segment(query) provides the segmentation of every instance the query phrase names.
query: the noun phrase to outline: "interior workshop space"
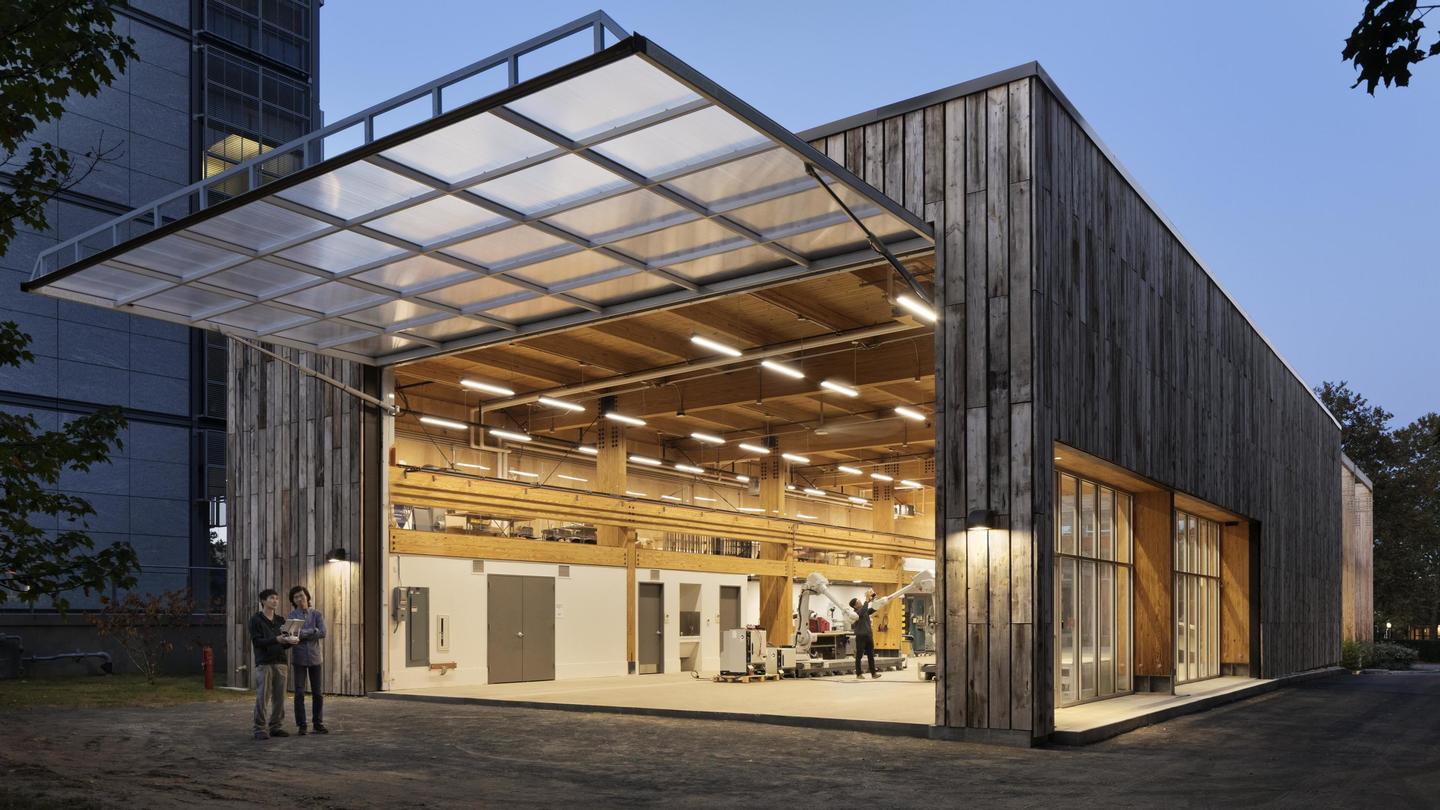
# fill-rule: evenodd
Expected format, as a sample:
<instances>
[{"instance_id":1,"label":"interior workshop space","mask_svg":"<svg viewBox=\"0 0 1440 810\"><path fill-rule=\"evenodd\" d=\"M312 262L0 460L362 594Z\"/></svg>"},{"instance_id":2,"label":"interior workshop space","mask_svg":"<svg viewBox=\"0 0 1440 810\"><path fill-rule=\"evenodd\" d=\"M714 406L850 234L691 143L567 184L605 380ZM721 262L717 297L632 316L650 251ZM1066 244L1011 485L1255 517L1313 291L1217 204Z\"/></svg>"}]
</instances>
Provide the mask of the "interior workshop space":
<instances>
[{"instance_id":1,"label":"interior workshop space","mask_svg":"<svg viewBox=\"0 0 1440 810\"><path fill-rule=\"evenodd\" d=\"M42 252L25 290L227 334L227 627L231 685L247 686L245 618L259 589L307 581L327 619L325 690L384 698L515 703L838 725L1011 745L1082 742L1330 672L1345 641L1370 628L1371 480L1341 453L1339 425L1037 63L1016 66L794 134L676 56L598 11L269 151ZM869 602L876 671L856 678L857 601Z\"/></svg>"}]
</instances>

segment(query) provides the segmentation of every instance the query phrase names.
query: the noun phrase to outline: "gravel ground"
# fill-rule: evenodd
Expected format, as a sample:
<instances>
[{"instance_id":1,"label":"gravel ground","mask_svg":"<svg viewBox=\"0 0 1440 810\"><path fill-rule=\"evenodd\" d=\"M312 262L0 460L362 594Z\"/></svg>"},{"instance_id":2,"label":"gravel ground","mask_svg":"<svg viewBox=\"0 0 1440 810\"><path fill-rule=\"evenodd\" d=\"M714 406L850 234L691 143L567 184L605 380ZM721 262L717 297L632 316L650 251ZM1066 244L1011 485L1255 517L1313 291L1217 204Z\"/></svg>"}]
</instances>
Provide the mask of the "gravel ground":
<instances>
[{"instance_id":1,"label":"gravel ground","mask_svg":"<svg viewBox=\"0 0 1440 810\"><path fill-rule=\"evenodd\" d=\"M818 807L817 802L861 808L1032 806L1175 806L1435 807L1440 802L1440 671L1345 675L1314 681L1084 747L1028 750L755 724L340 698L326 699L332 735L252 741L246 704L192 704L161 708L25 709L0 716L0 807L92 807L249 806L261 803L329 807L567 806L578 801L589 807Z\"/></svg>"}]
</instances>

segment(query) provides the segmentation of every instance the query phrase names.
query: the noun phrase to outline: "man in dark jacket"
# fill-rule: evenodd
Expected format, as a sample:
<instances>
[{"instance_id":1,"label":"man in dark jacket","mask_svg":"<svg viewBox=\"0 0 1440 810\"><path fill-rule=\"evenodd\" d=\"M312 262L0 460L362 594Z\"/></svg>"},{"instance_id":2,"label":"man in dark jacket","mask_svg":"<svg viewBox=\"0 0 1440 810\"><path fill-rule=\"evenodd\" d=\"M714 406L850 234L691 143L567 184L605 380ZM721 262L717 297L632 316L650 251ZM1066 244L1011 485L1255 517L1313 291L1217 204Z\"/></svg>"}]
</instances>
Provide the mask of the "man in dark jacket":
<instances>
[{"instance_id":1,"label":"man in dark jacket","mask_svg":"<svg viewBox=\"0 0 1440 810\"><path fill-rule=\"evenodd\" d=\"M260 609L249 619L248 628L254 652L253 678L256 692L253 733L255 740L290 736L282 727L284 717L284 706L288 666L287 651L296 641L295 637L283 635L284 620L276 614L281 599L275 590L266 588L259 593Z\"/></svg>"},{"instance_id":2,"label":"man in dark jacket","mask_svg":"<svg viewBox=\"0 0 1440 810\"><path fill-rule=\"evenodd\" d=\"M862 603L857 597L849 601L850 606L855 612L858 618L851 623L855 641L855 652L856 662L855 674L857 678L864 678L861 669L862 656L868 656L870 673L872 678L881 678L881 674L876 671L874 639L870 616L877 612L867 603Z\"/></svg>"}]
</instances>

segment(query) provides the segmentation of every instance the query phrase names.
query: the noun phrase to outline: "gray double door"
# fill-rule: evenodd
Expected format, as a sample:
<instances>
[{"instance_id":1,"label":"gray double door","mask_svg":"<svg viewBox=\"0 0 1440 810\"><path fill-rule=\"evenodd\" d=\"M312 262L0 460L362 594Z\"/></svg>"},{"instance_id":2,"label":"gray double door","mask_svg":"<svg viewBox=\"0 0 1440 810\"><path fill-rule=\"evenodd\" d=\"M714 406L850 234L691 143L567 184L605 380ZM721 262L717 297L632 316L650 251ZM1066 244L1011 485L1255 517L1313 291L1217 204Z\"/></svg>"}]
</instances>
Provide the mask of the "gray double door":
<instances>
[{"instance_id":1,"label":"gray double door","mask_svg":"<svg viewBox=\"0 0 1440 810\"><path fill-rule=\"evenodd\" d=\"M493 684L553 680L555 676L555 579L548 577L501 575L488 575L488 682Z\"/></svg>"}]
</instances>

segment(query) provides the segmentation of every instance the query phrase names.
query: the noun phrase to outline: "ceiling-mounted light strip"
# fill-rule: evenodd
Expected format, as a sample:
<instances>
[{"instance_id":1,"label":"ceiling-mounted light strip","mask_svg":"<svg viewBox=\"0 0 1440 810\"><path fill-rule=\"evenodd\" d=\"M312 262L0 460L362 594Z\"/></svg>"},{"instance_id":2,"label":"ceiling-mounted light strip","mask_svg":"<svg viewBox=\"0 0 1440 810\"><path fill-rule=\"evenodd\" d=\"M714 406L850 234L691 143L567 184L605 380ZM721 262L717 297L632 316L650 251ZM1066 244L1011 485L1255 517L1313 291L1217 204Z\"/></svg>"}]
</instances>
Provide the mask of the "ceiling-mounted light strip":
<instances>
[{"instance_id":1,"label":"ceiling-mounted light strip","mask_svg":"<svg viewBox=\"0 0 1440 810\"><path fill-rule=\"evenodd\" d=\"M471 379L460 379L460 385L469 389L494 394L501 396L514 396L515 392L513 390L503 386Z\"/></svg>"},{"instance_id":2,"label":"ceiling-mounted light strip","mask_svg":"<svg viewBox=\"0 0 1440 810\"><path fill-rule=\"evenodd\" d=\"M624 493L625 495L633 497L649 497L646 493L634 491L626 490Z\"/></svg>"},{"instance_id":3,"label":"ceiling-mounted light strip","mask_svg":"<svg viewBox=\"0 0 1440 810\"><path fill-rule=\"evenodd\" d=\"M631 463L639 464L647 466L662 466L663 462L653 458L635 455L630 455L627 460Z\"/></svg>"},{"instance_id":4,"label":"ceiling-mounted light strip","mask_svg":"<svg viewBox=\"0 0 1440 810\"><path fill-rule=\"evenodd\" d=\"M642 419L613 412L608 412L604 415L609 420L633 426L645 426L646 422Z\"/></svg>"},{"instance_id":5,"label":"ceiling-mounted light strip","mask_svg":"<svg viewBox=\"0 0 1440 810\"><path fill-rule=\"evenodd\" d=\"M712 434L701 432L691 432L690 437L704 443L720 445L726 443L722 437Z\"/></svg>"},{"instance_id":6,"label":"ceiling-mounted light strip","mask_svg":"<svg viewBox=\"0 0 1440 810\"><path fill-rule=\"evenodd\" d=\"M490 471L490 467L478 464L463 462L455 462L454 466L458 467L483 470L484 471Z\"/></svg>"},{"instance_id":7,"label":"ceiling-mounted light strip","mask_svg":"<svg viewBox=\"0 0 1440 810\"><path fill-rule=\"evenodd\" d=\"M681 498L673 495L664 494L659 497L664 500L679 502L683 502Z\"/></svg>"},{"instance_id":8,"label":"ceiling-mounted light strip","mask_svg":"<svg viewBox=\"0 0 1440 810\"><path fill-rule=\"evenodd\" d=\"M598 455L598 448L591 446L583 445L577 447L577 451L583 454L594 456Z\"/></svg>"},{"instance_id":9,"label":"ceiling-mounted light strip","mask_svg":"<svg viewBox=\"0 0 1440 810\"><path fill-rule=\"evenodd\" d=\"M518 470L511 470L511 475L528 478L539 478L541 474L533 472Z\"/></svg>"},{"instance_id":10,"label":"ceiling-mounted light strip","mask_svg":"<svg viewBox=\"0 0 1440 810\"><path fill-rule=\"evenodd\" d=\"M743 475L736 475L735 478L736 481L742 483L749 483L751 479L749 476Z\"/></svg>"},{"instance_id":11,"label":"ceiling-mounted light strip","mask_svg":"<svg viewBox=\"0 0 1440 810\"><path fill-rule=\"evenodd\" d=\"M799 519L808 520L812 520L817 519L817 516L803 513L797 513L796 516Z\"/></svg>"},{"instance_id":12,"label":"ceiling-mounted light strip","mask_svg":"<svg viewBox=\"0 0 1440 810\"><path fill-rule=\"evenodd\" d=\"M829 380L822 380L819 385L825 389L853 398L859 396L859 390L846 385Z\"/></svg>"},{"instance_id":13,"label":"ceiling-mounted light strip","mask_svg":"<svg viewBox=\"0 0 1440 810\"><path fill-rule=\"evenodd\" d=\"M583 412L586 408L581 405L563 400L545 396L538 397L539 404L549 407L574 412Z\"/></svg>"},{"instance_id":14,"label":"ceiling-mounted light strip","mask_svg":"<svg viewBox=\"0 0 1440 810\"><path fill-rule=\"evenodd\" d=\"M860 505L864 505L868 503L865 499L860 497L854 496L849 496L848 499L851 502Z\"/></svg>"},{"instance_id":15,"label":"ceiling-mounted light strip","mask_svg":"<svg viewBox=\"0 0 1440 810\"><path fill-rule=\"evenodd\" d=\"M937 315L933 308L907 294L900 294L896 299L897 304L922 320L931 323L937 323Z\"/></svg>"},{"instance_id":16,"label":"ceiling-mounted light strip","mask_svg":"<svg viewBox=\"0 0 1440 810\"><path fill-rule=\"evenodd\" d=\"M742 442L738 444L739 448L748 452L764 455L769 455L771 451L768 448L757 445Z\"/></svg>"},{"instance_id":17,"label":"ceiling-mounted light strip","mask_svg":"<svg viewBox=\"0 0 1440 810\"><path fill-rule=\"evenodd\" d=\"M712 351L718 353L733 357L741 357L743 352L735 348L699 335L695 335L691 337L691 342L697 345Z\"/></svg>"},{"instance_id":18,"label":"ceiling-mounted light strip","mask_svg":"<svg viewBox=\"0 0 1440 810\"><path fill-rule=\"evenodd\" d=\"M901 487L912 489L918 489L923 488L923 485L915 481L906 479L902 479L900 482Z\"/></svg>"},{"instance_id":19,"label":"ceiling-mounted light strip","mask_svg":"<svg viewBox=\"0 0 1440 810\"><path fill-rule=\"evenodd\" d=\"M859 475L863 474L863 471L854 467L843 465L837 467L838 472L854 475Z\"/></svg>"},{"instance_id":20,"label":"ceiling-mounted light strip","mask_svg":"<svg viewBox=\"0 0 1440 810\"><path fill-rule=\"evenodd\" d=\"M678 471L699 475L705 473L705 469L696 466L677 463L673 465L673 468Z\"/></svg>"},{"instance_id":21,"label":"ceiling-mounted light strip","mask_svg":"<svg viewBox=\"0 0 1440 810\"><path fill-rule=\"evenodd\" d=\"M798 491L798 487L792 484L786 484L786 491Z\"/></svg>"},{"instance_id":22,"label":"ceiling-mounted light strip","mask_svg":"<svg viewBox=\"0 0 1440 810\"><path fill-rule=\"evenodd\" d=\"M697 501L706 502L716 502L718 499L709 497L702 496L693 496L693 500Z\"/></svg>"},{"instance_id":23,"label":"ceiling-mounted light strip","mask_svg":"<svg viewBox=\"0 0 1440 810\"><path fill-rule=\"evenodd\" d=\"M488 430L489 435L493 437L512 441L523 442L531 442L533 438L526 434L500 429L492 428Z\"/></svg>"},{"instance_id":24,"label":"ceiling-mounted light strip","mask_svg":"<svg viewBox=\"0 0 1440 810\"><path fill-rule=\"evenodd\" d=\"M765 509L758 507L745 507L737 507L737 511L751 513L761 513L766 511Z\"/></svg>"},{"instance_id":25,"label":"ceiling-mounted light strip","mask_svg":"<svg viewBox=\"0 0 1440 810\"><path fill-rule=\"evenodd\" d=\"M760 365L767 369L794 379L804 379L804 373L790 366L777 362L769 360L763 360Z\"/></svg>"},{"instance_id":26,"label":"ceiling-mounted light strip","mask_svg":"<svg viewBox=\"0 0 1440 810\"><path fill-rule=\"evenodd\" d=\"M453 430L467 430L470 425L458 421L431 416L420 416L418 418L421 423Z\"/></svg>"},{"instance_id":27,"label":"ceiling-mounted light strip","mask_svg":"<svg viewBox=\"0 0 1440 810\"><path fill-rule=\"evenodd\" d=\"M581 477L574 476L566 474L557 474L557 478L564 480L572 481L582 483L588 483L588 479Z\"/></svg>"},{"instance_id":28,"label":"ceiling-mounted light strip","mask_svg":"<svg viewBox=\"0 0 1440 810\"><path fill-rule=\"evenodd\" d=\"M786 452L781 454L781 457L786 460L794 463L805 464L809 464L811 460L807 457L796 454Z\"/></svg>"},{"instance_id":29,"label":"ceiling-mounted light strip","mask_svg":"<svg viewBox=\"0 0 1440 810\"><path fill-rule=\"evenodd\" d=\"M895 479L891 476L880 473L871 473L870 476L872 479L884 482L890 482Z\"/></svg>"},{"instance_id":30,"label":"ceiling-mounted light strip","mask_svg":"<svg viewBox=\"0 0 1440 810\"><path fill-rule=\"evenodd\" d=\"M816 488L807 488L803 490L806 494L818 497L824 497L827 493L823 490Z\"/></svg>"},{"instance_id":31,"label":"ceiling-mounted light strip","mask_svg":"<svg viewBox=\"0 0 1440 810\"><path fill-rule=\"evenodd\" d=\"M922 413L914 409L904 406L898 406L893 409L897 414L908 419L921 422L926 421L926 416Z\"/></svg>"}]
</instances>

